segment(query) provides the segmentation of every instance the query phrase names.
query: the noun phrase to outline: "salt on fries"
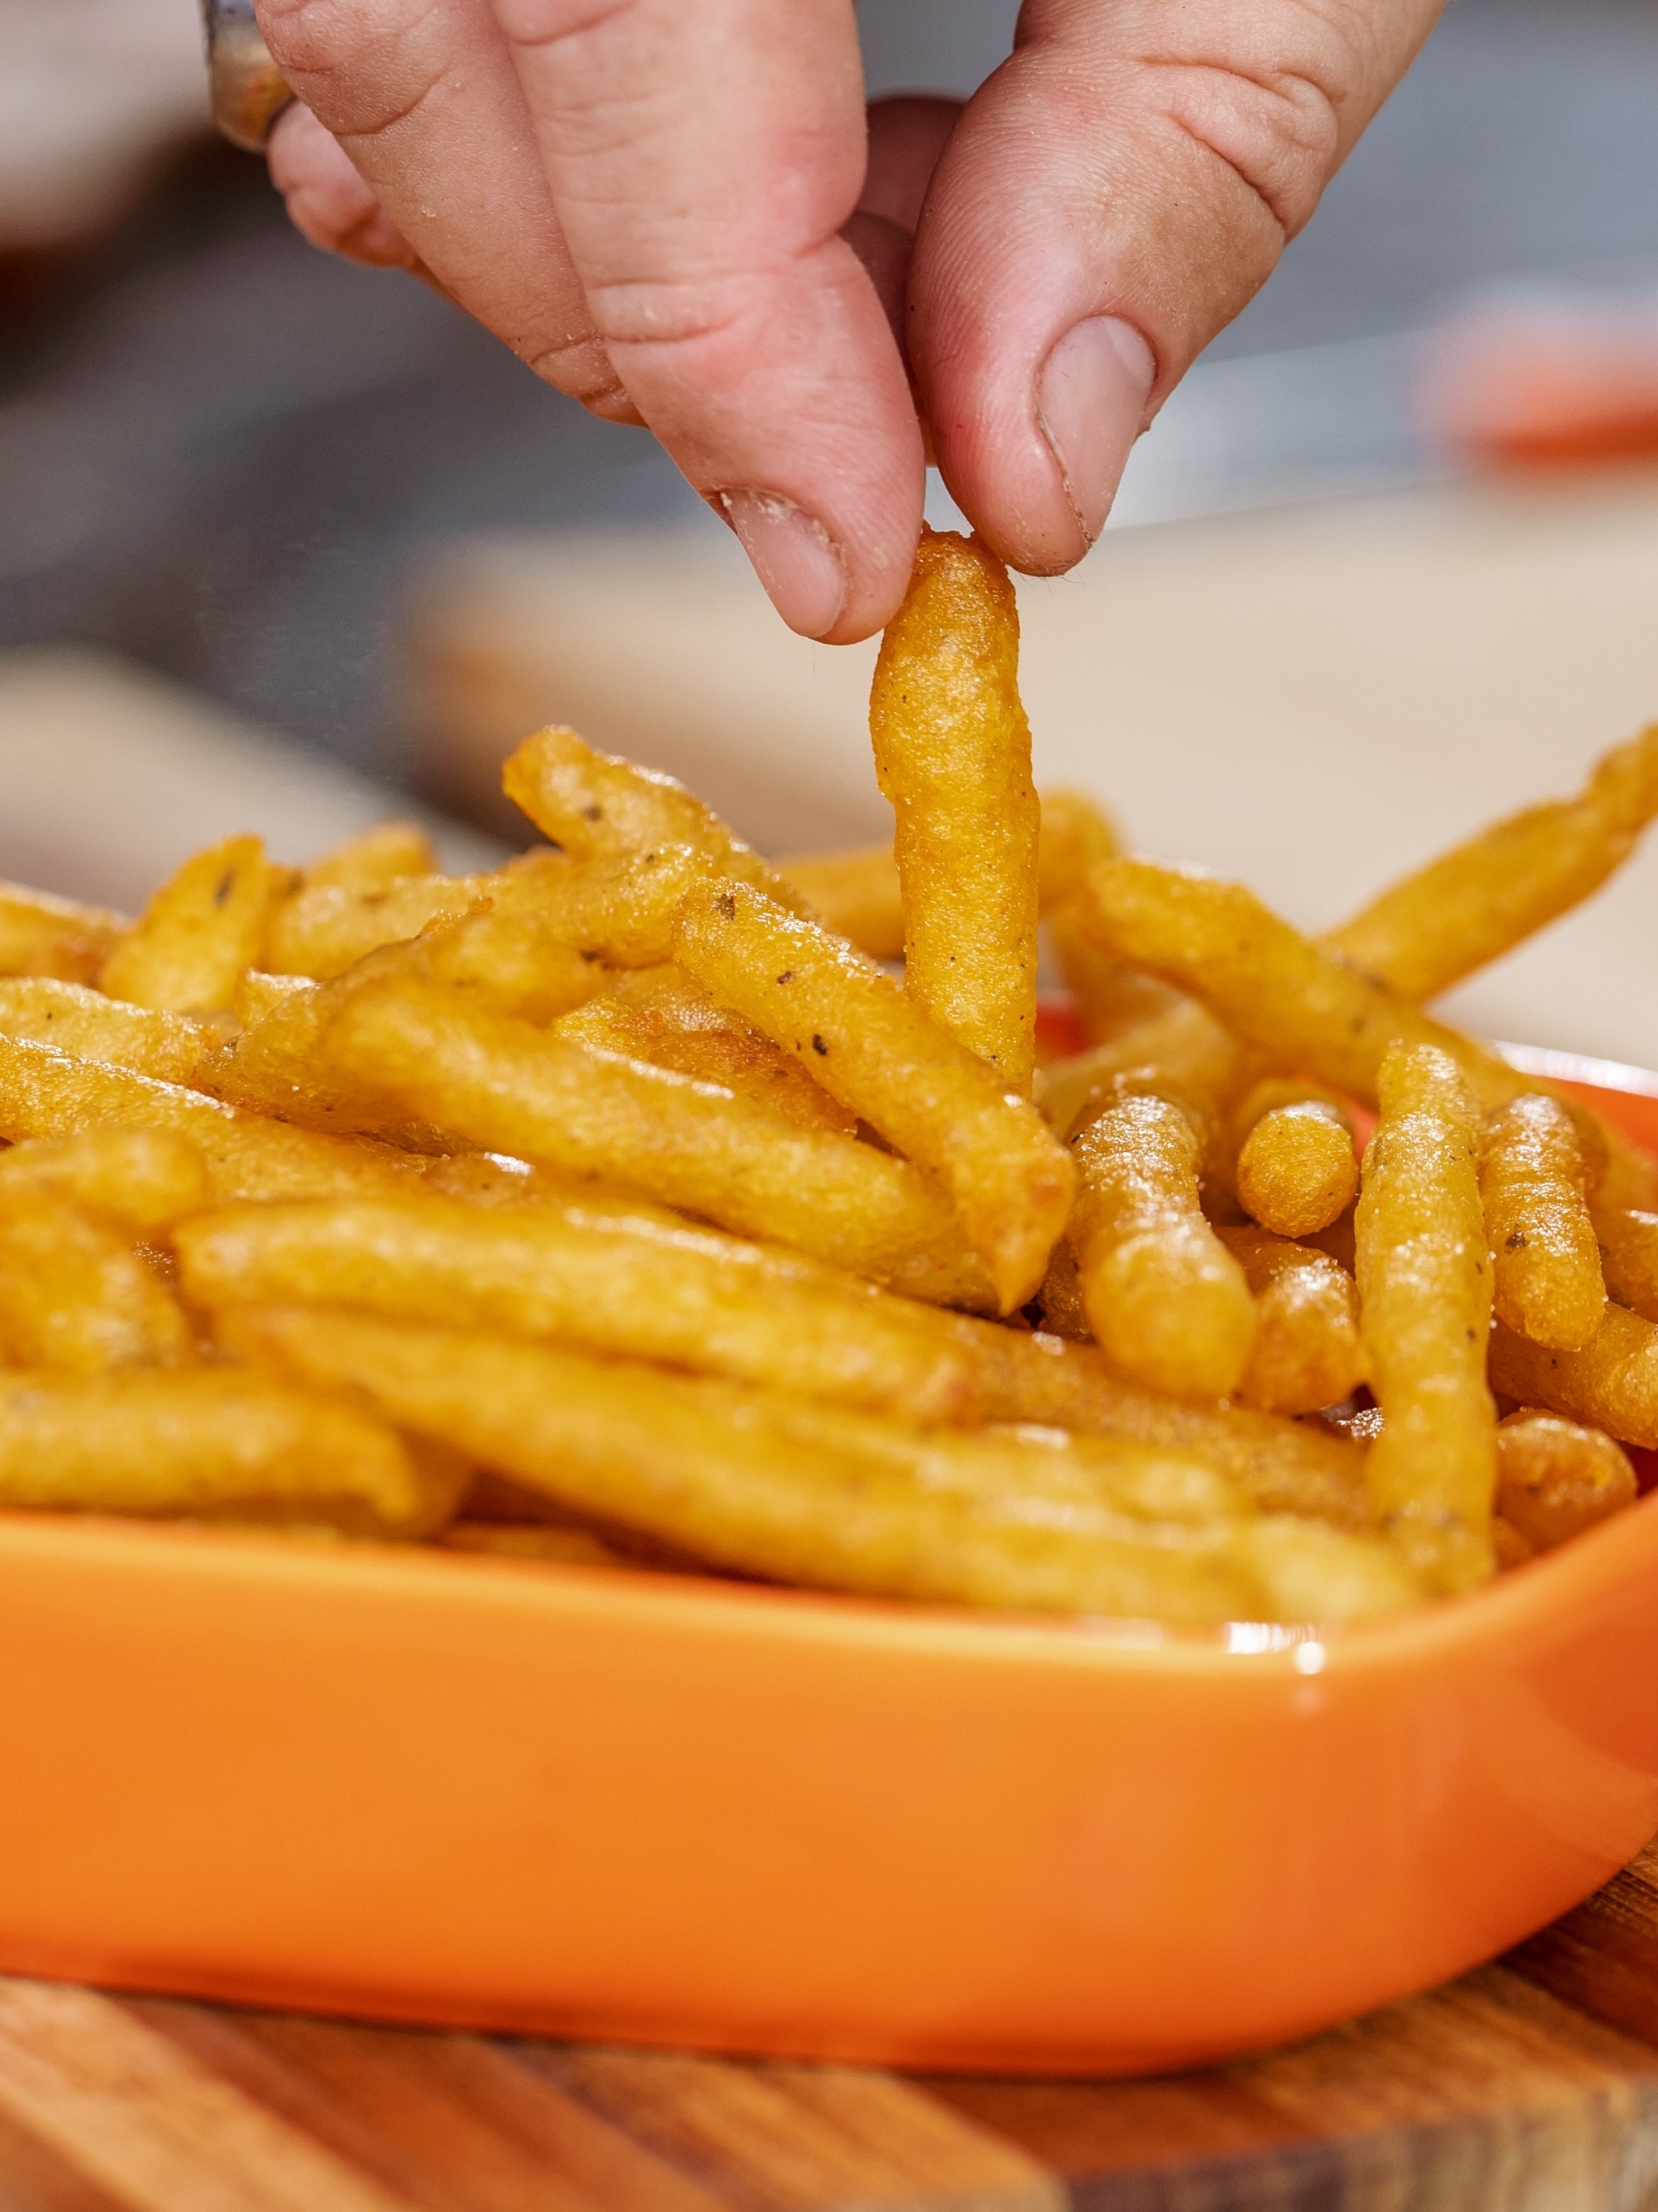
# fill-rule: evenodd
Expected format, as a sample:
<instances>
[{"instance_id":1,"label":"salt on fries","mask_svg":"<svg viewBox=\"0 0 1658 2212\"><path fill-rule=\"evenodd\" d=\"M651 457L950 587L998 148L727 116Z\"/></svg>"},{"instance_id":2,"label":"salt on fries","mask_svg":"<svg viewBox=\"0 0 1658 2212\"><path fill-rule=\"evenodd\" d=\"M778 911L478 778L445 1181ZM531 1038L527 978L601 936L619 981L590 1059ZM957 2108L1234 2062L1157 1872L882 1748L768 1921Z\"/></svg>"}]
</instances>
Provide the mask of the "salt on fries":
<instances>
[{"instance_id":1,"label":"salt on fries","mask_svg":"<svg viewBox=\"0 0 1658 2212\"><path fill-rule=\"evenodd\" d=\"M983 545L930 532L878 662L871 720L894 846L768 863L677 783L548 729L519 748L503 780L546 846L484 874L450 878L413 824L382 823L295 872L240 836L188 860L136 922L18 888L0 889L0 1504L252 1523L444 1547L537 1569L708 1571L897 1599L1204 1623L1363 1620L1467 1589L1625 1510L1636 1493L1625 1444L1658 1448L1658 1165L1588 1113L1421 1008L1600 884L1658 811L1658 730L1609 754L1576 798L1527 810L1430 864L1315 942L1235 884L1129 855L1091 800L1033 792L1009 580ZM1038 927L1046 927L1086 1049L1038 1065ZM1361 1168L1353 1137L1359 1107L1380 1110Z\"/></svg>"}]
</instances>

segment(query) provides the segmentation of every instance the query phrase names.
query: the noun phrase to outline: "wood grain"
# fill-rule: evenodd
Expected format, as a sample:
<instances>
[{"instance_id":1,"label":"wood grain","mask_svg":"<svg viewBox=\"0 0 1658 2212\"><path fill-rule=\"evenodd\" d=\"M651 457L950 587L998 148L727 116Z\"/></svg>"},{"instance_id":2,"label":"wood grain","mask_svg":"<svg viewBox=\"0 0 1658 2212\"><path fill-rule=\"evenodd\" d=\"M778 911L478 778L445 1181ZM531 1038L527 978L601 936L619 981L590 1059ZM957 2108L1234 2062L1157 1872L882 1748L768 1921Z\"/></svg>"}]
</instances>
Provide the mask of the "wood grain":
<instances>
[{"instance_id":1,"label":"wood grain","mask_svg":"<svg viewBox=\"0 0 1658 2212\"><path fill-rule=\"evenodd\" d=\"M1658 2212L1658 1844L1593 1899L1498 1964L1306 2043L1187 2076L1106 2083L934 2078L368 2026L0 1978L0 2212Z\"/></svg>"}]
</instances>

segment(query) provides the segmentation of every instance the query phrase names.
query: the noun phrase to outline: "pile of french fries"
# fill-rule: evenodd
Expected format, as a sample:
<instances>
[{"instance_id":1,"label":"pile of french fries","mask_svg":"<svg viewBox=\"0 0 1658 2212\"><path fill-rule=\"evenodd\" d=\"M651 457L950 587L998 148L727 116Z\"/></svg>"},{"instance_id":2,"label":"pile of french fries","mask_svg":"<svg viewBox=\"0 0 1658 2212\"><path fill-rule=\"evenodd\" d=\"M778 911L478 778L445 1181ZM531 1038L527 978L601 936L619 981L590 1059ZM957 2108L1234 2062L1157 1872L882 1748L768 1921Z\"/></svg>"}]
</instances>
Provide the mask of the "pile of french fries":
<instances>
[{"instance_id":1,"label":"pile of french fries","mask_svg":"<svg viewBox=\"0 0 1658 2212\"><path fill-rule=\"evenodd\" d=\"M1588 1111L1421 1009L1604 882L1658 810L1658 728L1609 755L1576 799L1527 811L1430 864L1320 940L1306 939L1236 884L1126 854L1091 802L1034 792L1009 580L978 542L929 533L877 667L871 725L895 846L767 864L683 787L550 728L518 749L504 787L545 841L488 875L446 876L418 830L387 823L295 873L242 836L191 858L135 921L11 888L0 906L0 1505L261 1524L543 1560L726 1574L884 1597L1191 1624L1362 1620L1467 1590L1627 1507L1637 1486L1625 1445L1658 1447L1658 1164ZM1042 1049L1036 979L1042 932L1070 994L1070 1051Z\"/></svg>"}]
</instances>

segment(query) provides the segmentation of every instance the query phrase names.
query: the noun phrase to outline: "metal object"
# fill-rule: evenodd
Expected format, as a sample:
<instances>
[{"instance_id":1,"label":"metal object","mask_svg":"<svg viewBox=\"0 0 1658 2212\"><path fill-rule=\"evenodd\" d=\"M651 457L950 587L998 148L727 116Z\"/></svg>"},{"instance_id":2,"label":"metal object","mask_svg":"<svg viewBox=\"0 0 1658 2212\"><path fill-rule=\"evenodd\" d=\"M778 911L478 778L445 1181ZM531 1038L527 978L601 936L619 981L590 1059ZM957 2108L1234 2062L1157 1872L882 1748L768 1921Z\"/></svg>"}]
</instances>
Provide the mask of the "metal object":
<instances>
[{"instance_id":1,"label":"metal object","mask_svg":"<svg viewBox=\"0 0 1658 2212\"><path fill-rule=\"evenodd\" d=\"M276 118L295 95L273 60L258 27L252 0L202 0L212 114L216 128L234 145L252 152L264 152Z\"/></svg>"}]
</instances>

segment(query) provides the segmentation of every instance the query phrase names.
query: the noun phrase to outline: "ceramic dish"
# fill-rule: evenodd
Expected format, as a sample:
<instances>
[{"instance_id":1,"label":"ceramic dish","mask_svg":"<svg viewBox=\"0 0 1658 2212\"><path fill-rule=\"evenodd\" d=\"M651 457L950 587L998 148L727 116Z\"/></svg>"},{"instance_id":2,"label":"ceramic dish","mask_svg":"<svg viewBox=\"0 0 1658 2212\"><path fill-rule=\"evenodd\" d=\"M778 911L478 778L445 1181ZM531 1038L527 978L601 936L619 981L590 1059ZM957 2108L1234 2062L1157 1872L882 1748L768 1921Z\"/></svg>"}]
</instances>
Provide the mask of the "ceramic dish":
<instances>
[{"instance_id":1,"label":"ceramic dish","mask_svg":"<svg viewBox=\"0 0 1658 2212\"><path fill-rule=\"evenodd\" d=\"M1658 1827L1658 1500L1651 1500L1471 1598L1342 1635L1247 1626L1195 1636L1133 1623L1016 1621L662 1577L35 1516L0 1516L0 1966L17 1972L348 2013L729 2050L956 2069L1102 2073L1173 2067L1302 2034L1461 1972L1586 1896ZM1604 1110L1658 1145L1658 1082L1635 1073L1551 1062L1550 1073L1598 1077Z\"/></svg>"}]
</instances>

